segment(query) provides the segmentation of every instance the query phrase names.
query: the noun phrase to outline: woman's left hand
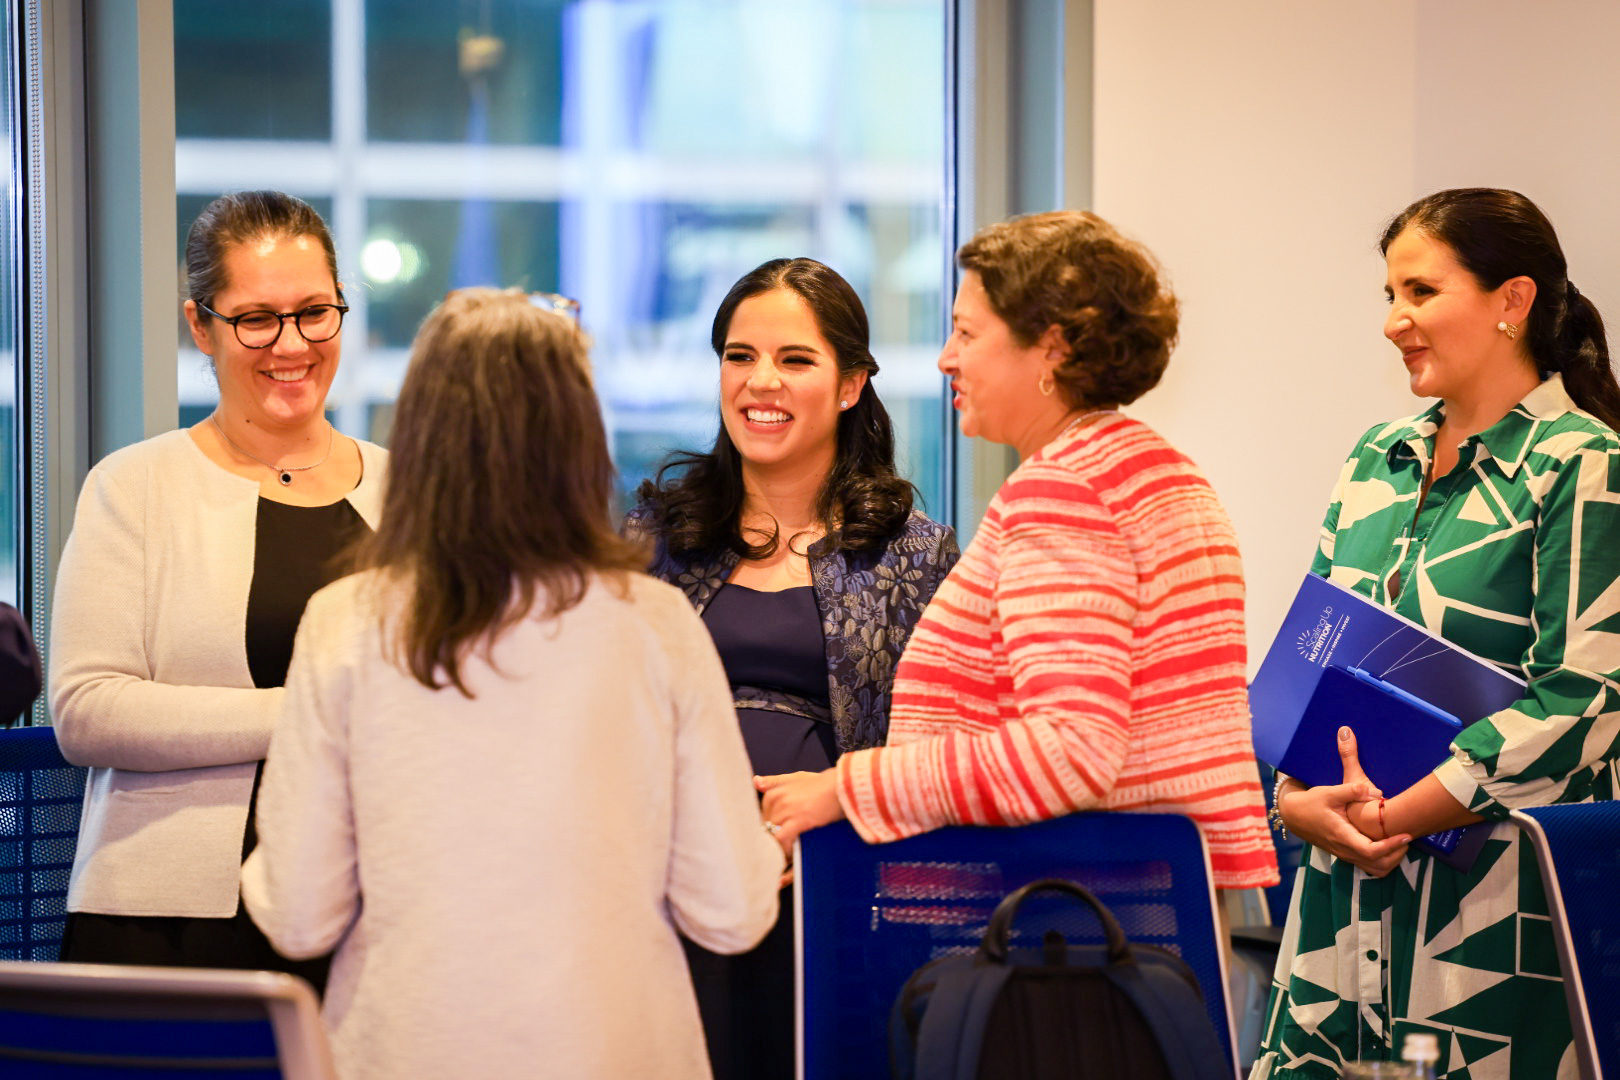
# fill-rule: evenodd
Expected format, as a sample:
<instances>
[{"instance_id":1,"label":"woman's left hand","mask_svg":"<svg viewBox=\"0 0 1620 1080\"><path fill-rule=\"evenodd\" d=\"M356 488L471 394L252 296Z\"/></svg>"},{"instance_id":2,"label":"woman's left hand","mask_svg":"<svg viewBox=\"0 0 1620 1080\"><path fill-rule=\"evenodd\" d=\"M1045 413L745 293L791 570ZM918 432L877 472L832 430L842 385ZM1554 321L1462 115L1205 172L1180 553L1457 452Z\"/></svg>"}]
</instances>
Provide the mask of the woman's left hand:
<instances>
[{"instance_id":1,"label":"woman's left hand","mask_svg":"<svg viewBox=\"0 0 1620 1080\"><path fill-rule=\"evenodd\" d=\"M821 772L799 772L754 778L755 788L764 793L763 810L765 820L778 826L775 834L778 841L790 856L795 839L804 832L845 818L837 796L836 770L829 769Z\"/></svg>"},{"instance_id":2,"label":"woman's left hand","mask_svg":"<svg viewBox=\"0 0 1620 1080\"><path fill-rule=\"evenodd\" d=\"M1412 837L1405 835L1387 836L1374 840L1359 827L1369 803L1375 812L1382 795L1366 777L1360 766L1354 734L1347 726L1339 731L1338 747L1343 767L1343 783L1336 785L1322 785L1279 795L1278 807L1288 829L1310 844L1356 866L1373 877L1383 877L1396 868L1404 857Z\"/></svg>"}]
</instances>

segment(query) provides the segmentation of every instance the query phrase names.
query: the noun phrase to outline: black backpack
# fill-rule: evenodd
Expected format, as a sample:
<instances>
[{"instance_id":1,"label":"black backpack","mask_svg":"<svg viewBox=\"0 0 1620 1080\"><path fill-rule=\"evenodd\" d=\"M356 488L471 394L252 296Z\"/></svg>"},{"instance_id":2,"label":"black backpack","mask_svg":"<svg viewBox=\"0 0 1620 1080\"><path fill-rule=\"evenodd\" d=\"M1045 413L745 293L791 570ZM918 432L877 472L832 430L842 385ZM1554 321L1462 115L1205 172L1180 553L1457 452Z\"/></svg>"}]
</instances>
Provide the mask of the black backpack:
<instances>
[{"instance_id":1,"label":"black backpack","mask_svg":"<svg viewBox=\"0 0 1620 1080\"><path fill-rule=\"evenodd\" d=\"M891 1066L896 1080L1114 1080L1232 1080L1234 1069L1202 1001L1196 978L1186 963L1168 950L1148 945L1131 945L1111 912L1085 888L1063 879L1042 879L1007 895L995 909L977 953L940 957L917 969L902 988L890 1015ZM1103 927L1106 945L1068 946L1060 933L1047 931L1042 948L1009 950L1010 929L1021 905L1034 892L1062 892L1091 905Z\"/></svg>"}]
</instances>

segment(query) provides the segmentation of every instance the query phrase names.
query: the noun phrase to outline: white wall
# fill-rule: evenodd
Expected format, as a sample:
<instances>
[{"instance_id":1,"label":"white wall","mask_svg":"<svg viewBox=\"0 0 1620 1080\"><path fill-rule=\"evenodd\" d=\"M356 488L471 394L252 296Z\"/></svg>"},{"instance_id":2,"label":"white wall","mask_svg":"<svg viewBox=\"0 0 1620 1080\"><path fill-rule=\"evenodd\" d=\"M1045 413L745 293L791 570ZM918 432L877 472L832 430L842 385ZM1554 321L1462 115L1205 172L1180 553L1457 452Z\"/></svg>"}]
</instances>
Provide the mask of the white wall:
<instances>
[{"instance_id":1,"label":"white wall","mask_svg":"<svg viewBox=\"0 0 1620 1080\"><path fill-rule=\"evenodd\" d=\"M1620 111L1620 5L1610 0L1545 0L1535 5L1511 5L1500 0L1421 0L1415 34L1418 42L1442 40L1445 48L1423 50L1417 109L1416 186L1421 192L1459 186L1501 186L1523 191L1539 204L1558 229L1574 281L1607 317L1611 349L1620 343Z\"/></svg>"},{"instance_id":2,"label":"white wall","mask_svg":"<svg viewBox=\"0 0 1620 1080\"><path fill-rule=\"evenodd\" d=\"M1620 153L1620 4L1555 0L1532 8L1503 0L1390 0L1333 4L1286 0L1095 0L1094 209L1155 250L1183 301L1183 337L1162 385L1132 409L1204 466L1237 524L1249 576L1250 668L1260 659L1313 552L1316 530L1339 466L1358 434L1377 421L1415 412L1426 404L1410 397L1397 351L1381 337L1383 269L1375 244L1384 222L1417 196L1448 186L1514 186L1538 201L1561 229L1575 282L1620 323L1620 216L1613 207Z\"/></svg>"}]
</instances>

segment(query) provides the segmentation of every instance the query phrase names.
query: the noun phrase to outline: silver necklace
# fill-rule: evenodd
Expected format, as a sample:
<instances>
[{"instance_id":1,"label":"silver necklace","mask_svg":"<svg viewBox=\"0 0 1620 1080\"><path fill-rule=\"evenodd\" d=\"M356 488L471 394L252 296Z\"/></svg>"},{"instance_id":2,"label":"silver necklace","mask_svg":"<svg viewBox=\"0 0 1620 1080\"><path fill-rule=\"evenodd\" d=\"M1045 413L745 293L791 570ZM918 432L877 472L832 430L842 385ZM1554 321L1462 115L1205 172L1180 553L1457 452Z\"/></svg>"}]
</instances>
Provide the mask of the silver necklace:
<instances>
[{"instance_id":1,"label":"silver necklace","mask_svg":"<svg viewBox=\"0 0 1620 1080\"><path fill-rule=\"evenodd\" d=\"M323 464L329 458L335 435L335 430L328 420L329 437L326 450L321 459L311 464L302 466L280 466L264 460L246 450L231 439L217 419L217 415L210 413L209 418L227 444L241 454L270 469L277 474L277 479L282 486L290 486L294 480L293 473L311 470Z\"/></svg>"}]
</instances>

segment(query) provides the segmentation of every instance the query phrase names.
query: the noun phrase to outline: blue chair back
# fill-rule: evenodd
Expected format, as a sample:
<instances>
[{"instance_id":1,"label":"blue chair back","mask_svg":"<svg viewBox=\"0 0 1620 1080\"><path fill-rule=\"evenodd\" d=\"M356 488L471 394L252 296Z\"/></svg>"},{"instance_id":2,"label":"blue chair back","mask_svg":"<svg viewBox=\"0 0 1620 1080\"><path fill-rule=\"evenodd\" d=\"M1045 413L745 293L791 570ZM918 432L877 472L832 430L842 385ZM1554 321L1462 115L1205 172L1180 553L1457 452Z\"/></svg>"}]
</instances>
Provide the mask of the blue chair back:
<instances>
[{"instance_id":1,"label":"blue chair back","mask_svg":"<svg viewBox=\"0 0 1620 1080\"><path fill-rule=\"evenodd\" d=\"M0 1074L10 1080L78 1080L91 1078L179 1076L208 1080L337 1080L314 992L306 982L284 973L148 967L96 964L0 962Z\"/></svg>"},{"instance_id":2,"label":"blue chair back","mask_svg":"<svg viewBox=\"0 0 1620 1080\"><path fill-rule=\"evenodd\" d=\"M65 903L77 839L87 770L69 765L61 756L52 727L38 726L0 730L0 960L54 961L58 958L65 916Z\"/></svg>"},{"instance_id":3,"label":"blue chair back","mask_svg":"<svg viewBox=\"0 0 1620 1080\"><path fill-rule=\"evenodd\" d=\"M1615 897L1620 894L1620 802L1555 805L1516 811L1512 815L1535 847L1548 899L1575 1036L1575 1045L1582 1076L1587 1080L1620 1079L1620 920L1615 917Z\"/></svg>"},{"instance_id":4,"label":"blue chair back","mask_svg":"<svg viewBox=\"0 0 1620 1080\"><path fill-rule=\"evenodd\" d=\"M1013 828L951 827L882 846L865 844L846 822L813 831L800 838L796 862L797 883L800 1077L804 1080L886 1080L890 1076L887 1031L890 1008L901 986L916 968L937 956L975 951L997 902L1010 891L1039 878L1060 877L1084 884L1108 906L1134 943L1159 945L1177 952L1196 973L1210 1016L1231 1060L1233 1037L1228 1013L1224 964L1206 849L1192 820L1169 814L1085 813ZM1100 943L1103 937L1093 914L1068 900L1044 897L1033 900L1019 920L1015 946L1039 946L1043 931L1055 928L1073 943Z\"/></svg>"}]
</instances>

